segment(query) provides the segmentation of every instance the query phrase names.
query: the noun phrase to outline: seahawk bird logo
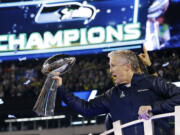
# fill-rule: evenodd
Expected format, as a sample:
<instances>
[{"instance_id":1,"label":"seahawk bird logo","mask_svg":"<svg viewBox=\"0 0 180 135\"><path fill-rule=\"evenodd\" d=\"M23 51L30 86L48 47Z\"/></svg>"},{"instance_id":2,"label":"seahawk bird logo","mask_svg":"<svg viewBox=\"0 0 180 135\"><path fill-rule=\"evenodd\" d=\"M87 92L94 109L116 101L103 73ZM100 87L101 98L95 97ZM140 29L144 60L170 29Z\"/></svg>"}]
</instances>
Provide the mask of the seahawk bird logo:
<instances>
[{"instance_id":1,"label":"seahawk bird logo","mask_svg":"<svg viewBox=\"0 0 180 135\"><path fill-rule=\"evenodd\" d=\"M35 18L35 22L38 23L48 23L61 22L70 21L79 20L83 20L85 25L86 24L87 24L93 20L94 20L96 15L99 11L99 10L94 7L95 6L89 4L86 2L81 3L77 2L58 3L57 3L58 2L54 3L50 3L42 4L42 5L39 10Z\"/></svg>"}]
</instances>

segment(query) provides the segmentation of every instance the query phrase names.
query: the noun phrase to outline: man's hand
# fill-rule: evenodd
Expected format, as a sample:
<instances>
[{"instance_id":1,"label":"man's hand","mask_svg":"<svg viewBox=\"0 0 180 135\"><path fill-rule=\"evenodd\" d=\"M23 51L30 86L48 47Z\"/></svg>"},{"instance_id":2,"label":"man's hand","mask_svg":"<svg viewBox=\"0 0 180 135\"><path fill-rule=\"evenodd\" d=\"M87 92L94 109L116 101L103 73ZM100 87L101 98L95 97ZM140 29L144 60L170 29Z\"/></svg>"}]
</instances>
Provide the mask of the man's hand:
<instances>
[{"instance_id":1,"label":"man's hand","mask_svg":"<svg viewBox=\"0 0 180 135\"><path fill-rule=\"evenodd\" d=\"M151 111L152 111L152 107L150 106L140 106L139 109L138 113L139 117L139 119L143 119L147 120L152 116Z\"/></svg>"},{"instance_id":2,"label":"man's hand","mask_svg":"<svg viewBox=\"0 0 180 135\"><path fill-rule=\"evenodd\" d=\"M140 53L138 56L143 63L143 64L147 66L151 66L151 64L152 64L149 56L147 50L146 50L144 45L143 44L143 49L144 53Z\"/></svg>"},{"instance_id":3,"label":"man's hand","mask_svg":"<svg viewBox=\"0 0 180 135\"><path fill-rule=\"evenodd\" d=\"M62 85L62 78L58 76L53 76L52 78L53 80L57 80L57 83L58 87Z\"/></svg>"}]
</instances>

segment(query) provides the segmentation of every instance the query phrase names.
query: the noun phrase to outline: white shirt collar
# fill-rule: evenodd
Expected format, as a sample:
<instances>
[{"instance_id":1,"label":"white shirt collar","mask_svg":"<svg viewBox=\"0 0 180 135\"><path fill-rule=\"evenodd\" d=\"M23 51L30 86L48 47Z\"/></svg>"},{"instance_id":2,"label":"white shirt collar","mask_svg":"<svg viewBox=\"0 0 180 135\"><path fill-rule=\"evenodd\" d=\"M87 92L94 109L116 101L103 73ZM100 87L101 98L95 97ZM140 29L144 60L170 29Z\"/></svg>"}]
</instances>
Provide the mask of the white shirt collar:
<instances>
[{"instance_id":1,"label":"white shirt collar","mask_svg":"<svg viewBox=\"0 0 180 135\"><path fill-rule=\"evenodd\" d=\"M127 84L124 86L128 87L131 87L131 83Z\"/></svg>"}]
</instances>

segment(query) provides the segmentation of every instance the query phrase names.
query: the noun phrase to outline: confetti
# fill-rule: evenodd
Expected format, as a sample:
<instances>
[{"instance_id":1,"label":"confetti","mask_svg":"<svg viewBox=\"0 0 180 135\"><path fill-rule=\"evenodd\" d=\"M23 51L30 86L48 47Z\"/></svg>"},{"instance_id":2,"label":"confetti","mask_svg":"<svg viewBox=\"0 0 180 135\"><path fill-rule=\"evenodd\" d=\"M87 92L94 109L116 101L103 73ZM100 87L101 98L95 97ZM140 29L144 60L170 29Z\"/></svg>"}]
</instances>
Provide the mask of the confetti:
<instances>
[{"instance_id":1,"label":"confetti","mask_svg":"<svg viewBox=\"0 0 180 135\"><path fill-rule=\"evenodd\" d=\"M28 59L25 57L22 57L20 58L17 59L21 62L22 61L24 61Z\"/></svg>"},{"instance_id":2,"label":"confetti","mask_svg":"<svg viewBox=\"0 0 180 135\"><path fill-rule=\"evenodd\" d=\"M16 118L14 115L8 114L8 118Z\"/></svg>"},{"instance_id":3,"label":"confetti","mask_svg":"<svg viewBox=\"0 0 180 135\"><path fill-rule=\"evenodd\" d=\"M162 67L165 67L169 65L169 62L167 62L163 64Z\"/></svg>"},{"instance_id":4,"label":"confetti","mask_svg":"<svg viewBox=\"0 0 180 135\"><path fill-rule=\"evenodd\" d=\"M24 85L28 85L31 81L32 80L27 80L24 84Z\"/></svg>"},{"instance_id":5,"label":"confetti","mask_svg":"<svg viewBox=\"0 0 180 135\"><path fill-rule=\"evenodd\" d=\"M0 104L4 104L4 102L1 98L0 100Z\"/></svg>"},{"instance_id":6,"label":"confetti","mask_svg":"<svg viewBox=\"0 0 180 135\"><path fill-rule=\"evenodd\" d=\"M139 119L143 119L147 120L151 118L151 116L145 113L140 115L139 114Z\"/></svg>"}]
</instances>

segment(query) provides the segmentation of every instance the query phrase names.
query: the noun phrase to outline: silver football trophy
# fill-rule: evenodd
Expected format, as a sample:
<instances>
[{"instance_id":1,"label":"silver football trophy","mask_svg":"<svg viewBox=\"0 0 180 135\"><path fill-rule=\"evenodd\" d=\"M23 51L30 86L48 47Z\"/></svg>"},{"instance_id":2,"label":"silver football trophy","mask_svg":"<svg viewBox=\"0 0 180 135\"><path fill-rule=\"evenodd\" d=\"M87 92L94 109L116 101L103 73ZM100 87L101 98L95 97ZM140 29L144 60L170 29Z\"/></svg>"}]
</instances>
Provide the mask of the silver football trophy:
<instances>
[{"instance_id":1,"label":"silver football trophy","mask_svg":"<svg viewBox=\"0 0 180 135\"><path fill-rule=\"evenodd\" d=\"M55 104L57 89L57 80L53 80L52 77L56 75L60 76L67 72L73 65L75 62L75 57L67 56L69 55L65 55L59 54L61 55L55 55L49 58L45 61L41 70L42 73L47 76L46 80L39 95L37 100L33 108L33 111L37 113L39 115L46 116L50 116L54 115Z\"/></svg>"}]
</instances>

